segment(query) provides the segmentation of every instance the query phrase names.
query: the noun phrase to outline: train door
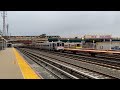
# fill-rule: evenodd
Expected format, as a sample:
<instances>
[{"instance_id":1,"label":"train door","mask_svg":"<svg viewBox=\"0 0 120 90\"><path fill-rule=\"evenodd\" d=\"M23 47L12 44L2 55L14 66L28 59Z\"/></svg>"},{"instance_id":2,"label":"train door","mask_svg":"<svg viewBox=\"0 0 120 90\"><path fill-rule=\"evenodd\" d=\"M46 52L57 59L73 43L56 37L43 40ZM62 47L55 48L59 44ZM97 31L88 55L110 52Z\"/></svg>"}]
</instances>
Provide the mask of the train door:
<instances>
[{"instance_id":1,"label":"train door","mask_svg":"<svg viewBox=\"0 0 120 90\"><path fill-rule=\"evenodd\" d=\"M53 43L53 50L55 50L55 43Z\"/></svg>"},{"instance_id":2,"label":"train door","mask_svg":"<svg viewBox=\"0 0 120 90\"><path fill-rule=\"evenodd\" d=\"M59 44L61 43L57 43L57 46L61 45Z\"/></svg>"},{"instance_id":3,"label":"train door","mask_svg":"<svg viewBox=\"0 0 120 90\"><path fill-rule=\"evenodd\" d=\"M62 45L62 43L59 43L60 48Z\"/></svg>"},{"instance_id":4,"label":"train door","mask_svg":"<svg viewBox=\"0 0 120 90\"><path fill-rule=\"evenodd\" d=\"M70 48L70 44L68 44L68 48Z\"/></svg>"},{"instance_id":5,"label":"train door","mask_svg":"<svg viewBox=\"0 0 120 90\"><path fill-rule=\"evenodd\" d=\"M61 44L60 43L56 43L56 50L58 50L58 49Z\"/></svg>"},{"instance_id":6,"label":"train door","mask_svg":"<svg viewBox=\"0 0 120 90\"><path fill-rule=\"evenodd\" d=\"M51 49L51 42L50 44L50 51Z\"/></svg>"}]
</instances>

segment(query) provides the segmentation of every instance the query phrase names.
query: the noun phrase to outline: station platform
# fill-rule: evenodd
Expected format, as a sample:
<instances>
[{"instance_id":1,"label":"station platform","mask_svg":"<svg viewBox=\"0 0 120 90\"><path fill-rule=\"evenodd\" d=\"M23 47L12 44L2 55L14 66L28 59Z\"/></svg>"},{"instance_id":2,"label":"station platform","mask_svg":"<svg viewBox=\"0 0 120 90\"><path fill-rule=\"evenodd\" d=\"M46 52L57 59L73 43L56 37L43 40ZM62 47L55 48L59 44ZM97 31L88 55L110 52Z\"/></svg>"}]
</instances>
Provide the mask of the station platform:
<instances>
[{"instance_id":1,"label":"station platform","mask_svg":"<svg viewBox=\"0 0 120 90\"><path fill-rule=\"evenodd\" d=\"M1 50L0 53L0 79L42 79L31 67L27 62L20 54L15 48L6 48L5 50Z\"/></svg>"},{"instance_id":2,"label":"station platform","mask_svg":"<svg viewBox=\"0 0 120 90\"><path fill-rule=\"evenodd\" d=\"M108 50L110 51L106 50L101 50L89 49L76 49L66 48L63 50L70 51L78 52L91 53L95 53L99 54L97 53L110 54L120 54L120 51L114 51L110 50L112 51Z\"/></svg>"}]
</instances>

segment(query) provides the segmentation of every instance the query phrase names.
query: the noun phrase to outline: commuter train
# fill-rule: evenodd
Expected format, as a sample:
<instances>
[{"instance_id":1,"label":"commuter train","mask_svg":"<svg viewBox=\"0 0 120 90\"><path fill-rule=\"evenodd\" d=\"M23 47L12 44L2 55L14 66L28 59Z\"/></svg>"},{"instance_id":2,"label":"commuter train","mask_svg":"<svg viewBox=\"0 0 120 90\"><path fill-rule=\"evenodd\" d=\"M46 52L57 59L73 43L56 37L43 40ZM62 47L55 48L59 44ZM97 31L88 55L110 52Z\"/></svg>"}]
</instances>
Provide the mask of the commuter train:
<instances>
[{"instance_id":1,"label":"commuter train","mask_svg":"<svg viewBox=\"0 0 120 90\"><path fill-rule=\"evenodd\" d=\"M34 48L36 48L46 50L50 50L59 51L64 50L64 43L62 42L47 42L45 43L38 43L31 46Z\"/></svg>"},{"instance_id":2,"label":"commuter train","mask_svg":"<svg viewBox=\"0 0 120 90\"><path fill-rule=\"evenodd\" d=\"M77 49L81 49L82 47L81 48L81 43L67 43L69 42L65 43L60 41L56 42L50 42L40 43L32 44L30 47L39 49L44 50L48 50L52 51L50 50L57 51L64 51L64 48L68 48Z\"/></svg>"}]
</instances>

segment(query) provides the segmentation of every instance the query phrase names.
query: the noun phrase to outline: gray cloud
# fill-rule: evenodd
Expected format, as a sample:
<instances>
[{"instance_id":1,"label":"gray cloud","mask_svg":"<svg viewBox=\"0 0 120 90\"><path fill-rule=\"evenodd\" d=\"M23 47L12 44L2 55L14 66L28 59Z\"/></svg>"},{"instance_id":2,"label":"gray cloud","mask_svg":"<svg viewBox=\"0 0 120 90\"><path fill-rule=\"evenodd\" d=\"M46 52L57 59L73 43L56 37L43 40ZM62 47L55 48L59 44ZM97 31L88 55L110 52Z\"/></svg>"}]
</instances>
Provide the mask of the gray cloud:
<instances>
[{"instance_id":1,"label":"gray cloud","mask_svg":"<svg viewBox=\"0 0 120 90\"><path fill-rule=\"evenodd\" d=\"M9 30L12 34L13 35L39 35L43 33L45 33L51 35L69 36L79 36L83 34L111 34L114 36L120 36L119 29L120 31L120 12L118 11L8 11L8 13L7 22L8 22L10 26ZM0 27L2 30L2 19L0 16Z\"/></svg>"}]
</instances>

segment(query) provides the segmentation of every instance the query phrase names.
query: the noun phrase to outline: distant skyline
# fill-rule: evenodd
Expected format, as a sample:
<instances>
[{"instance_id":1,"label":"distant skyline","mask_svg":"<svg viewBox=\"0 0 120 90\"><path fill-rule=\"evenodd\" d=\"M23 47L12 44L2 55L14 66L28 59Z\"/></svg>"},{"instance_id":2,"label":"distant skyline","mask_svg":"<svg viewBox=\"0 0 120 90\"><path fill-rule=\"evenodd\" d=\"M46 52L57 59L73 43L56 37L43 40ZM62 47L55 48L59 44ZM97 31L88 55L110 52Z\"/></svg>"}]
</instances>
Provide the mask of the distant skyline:
<instances>
[{"instance_id":1,"label":"distant skyline","mask_svg":"<svg viewBox=\"0 0 120 90\"><path fill-rule=\"evenodd\" d=\"M52 35L58 35L62 37L80 37L86 34L92 34L90 35L98 34L96 35L106 34L110 34L113 36L120 36L120 11L7 11L7 17L6 22L9 23L9 31L11 34L12 35L19 35L17 36L24 35L22 36L27 35L39 35L43 34ZM2 26L2 18L0 15L0 31L3 27Z\"/></svg>"}]
</instances>

